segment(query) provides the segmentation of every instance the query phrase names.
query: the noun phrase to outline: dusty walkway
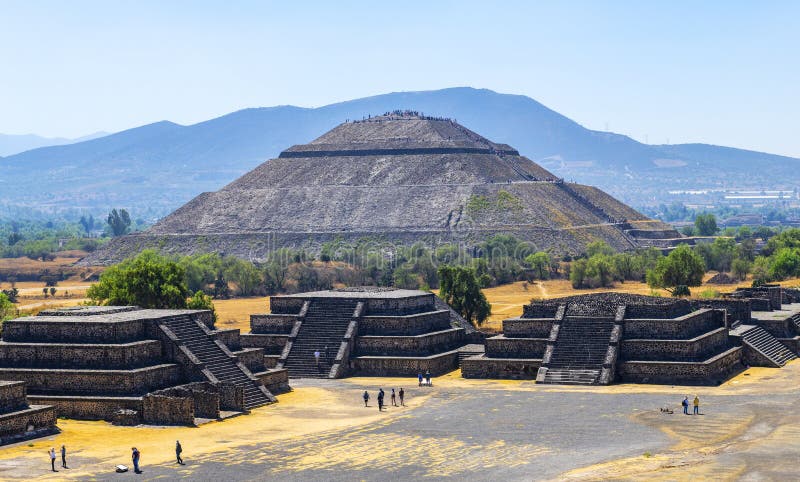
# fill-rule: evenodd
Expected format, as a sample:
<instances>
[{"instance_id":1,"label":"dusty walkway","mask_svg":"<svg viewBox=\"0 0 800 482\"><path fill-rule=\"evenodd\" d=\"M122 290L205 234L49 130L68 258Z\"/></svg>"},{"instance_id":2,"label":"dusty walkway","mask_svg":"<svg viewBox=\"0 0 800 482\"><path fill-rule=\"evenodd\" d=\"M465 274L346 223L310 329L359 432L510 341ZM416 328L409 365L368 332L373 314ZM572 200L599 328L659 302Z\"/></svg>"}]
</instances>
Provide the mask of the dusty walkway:
<instances>
[{"instance_id":1,"label":"dusty walkway","mask_svg":"<svg viewBox=\"0 0 800 482\"><path fill-rule=\"evenodd\" d=\"M130 479L132 474L113 474L113 466L129 462L130 447L136 445L142 452L143 475L136 480L192 478L196 480L386 480L437 479L502 480L566 479L576 480L713 478L717 480L746 478L793 480L800 452L800 392L796 389L800 366L797 361L783 369L751 369L723 386L710 388L633 385L602 387L565 387L536 385L531 382L464 380L455 373L435 380L434 388L418 388L414 379L357 378L333 381L297 380L295 392L280 396L280 403L241 417L196 427L115 427L103 422L60 420L61 435L0 449L0 479ZM376 408L375 390L405 387L407 408L392 407L380 414ZM70 451L71 469L50 473L46 450L65 443ZM699 393L704 416L680 415L680 398ZM174 440L181 439L187 466L173 464ZM365 388L372 393L371 407L365 408L360 397ZM668 404L676 414L664 415L657 408Z\"/></svg>"}]
</instances>

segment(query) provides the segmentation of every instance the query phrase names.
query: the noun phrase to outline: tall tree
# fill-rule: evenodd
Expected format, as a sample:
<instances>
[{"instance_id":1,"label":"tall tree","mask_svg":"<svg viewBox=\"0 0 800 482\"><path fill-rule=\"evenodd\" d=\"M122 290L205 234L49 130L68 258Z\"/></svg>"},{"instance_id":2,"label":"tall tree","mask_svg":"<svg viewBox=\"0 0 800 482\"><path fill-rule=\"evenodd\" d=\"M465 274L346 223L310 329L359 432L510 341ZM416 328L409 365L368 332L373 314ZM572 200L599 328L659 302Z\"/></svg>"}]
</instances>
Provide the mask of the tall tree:
<instances>
[{"instance_id":1,"label":"tall tree","mask_svg":"<svg viewBox=\"0 0 800 482\"><path fill-rule=\"evenodd\" d=\"M443 265L438 268L440 287L439 296L467 320L477 326L481 326L491 313L491 305L481 290L478 278L474 269L468 267Z\"/></svg>"},{"instance_id":2,"label":"tall tree","mask_svg":"<svg viewBox=\"0 0 800 482\"><path fill-rule=\"evenodd\" d=\"M695 229L696 233L700 236L711 236L717 233L718 229L716 218L713 213L706 213L704 214L698 214L695 219Z\"/></svg>"},{"instance_id":3,"label":"tall tree","mask_svg":"<svg viewBox=\"0 0 800 482\"><path fill-rule=\"evenodd\" d=\"M80 223L88 237L95 226L95 220L91 214L87 217L83 216L80 219Z\"/></svg>"},{"instance_id":4,"label":"tall tree","mask_svg":"<svg viewBox=\"0 0 800 482\"><path fill-rule=\"evenodd\" d=\"M537 252L527 256L524 261L529 265L530 265L535 279L544 280L549 278L552 262L548 253L544 252Z\"/></svg>"},{"instance_id":5,"label":"tall tree","mask_svg":"<svg viewBox=\"0 0 800 482\"><path fill-rule=\"evenodd\" d=\"M118 209L114 209L108 214L107 222L114 237L128 233L131 224L131 220L128 212L124 209L116 210Z\"/></svg>"},{"instance_id":6,"label":"tall tree","mask_svg":"<svg viewBox=\"0 0 800 482\"><path fill-rule=\"evenodd\" d=\"M93 302L106 305L133 305L145 308L185 308L188 294L184 271L177 263L158 254L152 250L145 250L138 255L108 269L102 274L99 282L88 289L87 295Z\"/></svg>"},{"instance_id":7,"label":"tall tree","mask_svg":"<svg viewBox=\"0 0 800 482\"><path fill-rule=\"evenodd\" d=\"M667 256L660 259L655 268L647 272L647 283L654 288L666 288L673 296L688 295L690 286L700 286L705 271L704 260L687 245L683 244L676 248Z\"/></svg>"}]
</instances>

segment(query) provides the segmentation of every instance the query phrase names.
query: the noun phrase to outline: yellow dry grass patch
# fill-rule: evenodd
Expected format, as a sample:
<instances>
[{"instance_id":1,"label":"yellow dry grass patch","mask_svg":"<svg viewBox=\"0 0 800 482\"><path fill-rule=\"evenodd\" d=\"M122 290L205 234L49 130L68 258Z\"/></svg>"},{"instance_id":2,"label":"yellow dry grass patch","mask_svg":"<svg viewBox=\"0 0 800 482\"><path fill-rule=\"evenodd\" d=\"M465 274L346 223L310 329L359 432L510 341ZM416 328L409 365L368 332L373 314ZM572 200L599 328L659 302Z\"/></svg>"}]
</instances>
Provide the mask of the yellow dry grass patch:
<instances>
[{"instance_id":1,"label":"yellow dry grass patch","mask_svg":"<svg viewBox=\"0 0 800 482\"><path fill-rule=\"evenodd\" d=\"M47 438L17 444L0 450L0 478L29 476L34 473L41 473L43 479L84 479L101 474L110 474L116 464L130 465L130 449L135 445L142 453L142 466L173 461L175 440L180 440L184 450L184 458L197 460L206 458L229 463L239 454L253 455L250 450L239 450L241 446L270 442L276 440L296 437L301 438L310 434L341 430L356 425L362 425L400 415L400 411L378 413L378 410L366 410L359 402L358 393L354 393L353 400L344 399L334 391L308 386L277 397L280 403L253 410L250 415L237 417L220 422L213 422L196 427L170 427L154 426L118 427L106 422L60 419L58 423L61 433ZM55 474L46 474L38 469L47 465L46 452L51 447L59 447L64 443L75 468ZM418 406L422 398L408 399L408 406ZM192 471L189 466L180 472Z\"/></svg>"},{"instance_id":2,"label":"yellow dry grass patch","mask_svg":"<svg viewBox=\"0 0 800 482\"><path fill-rule=\"evenodd\" d=\"M217 315L217 320L216 327L219 329L240 329L241 333L250 333L250 314L269 313L269 297L248 297L246 298L236 298L224 300L214 300L213 302Z\"/></svg>"}]
</instances>

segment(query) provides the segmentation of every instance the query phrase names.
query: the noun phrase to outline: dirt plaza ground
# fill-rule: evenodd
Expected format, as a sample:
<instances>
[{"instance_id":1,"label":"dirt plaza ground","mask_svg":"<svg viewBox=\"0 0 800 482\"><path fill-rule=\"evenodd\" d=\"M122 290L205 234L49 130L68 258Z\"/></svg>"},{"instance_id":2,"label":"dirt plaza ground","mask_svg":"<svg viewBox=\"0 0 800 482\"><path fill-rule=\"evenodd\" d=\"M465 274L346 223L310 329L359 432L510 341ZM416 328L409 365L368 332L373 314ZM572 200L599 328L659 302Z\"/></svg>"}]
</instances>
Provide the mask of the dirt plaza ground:
<instances>
[{"instance_id":1,"label":"dirt plaza ground","mask_svg":"<svg viewBox=\"0 0 800 482\"><path fill-rule=\"evenodd\" d=\"M417 387L415 380L392 378L355 378L340 380L294 380L294 391L279 397L280 403L255 410L252 414L196 427L116 427L104 422L59 420L60 435L0 448L0 479L66 480L263 480L587 480L684 480L794 480L800 456L800 361L781 369L752 368L718 387L684 387L641 385L616 385L605 387L578 387L538 385L528 381L464 380L456 372L434 380L434 387ZM403 386L407 390L406 407L391 407L378 413L374 392ZM68 447L70 469L50 473L46 450L64 444ZM144 474L116 474L113 470L118 463L130 465L130 447L141 449ZM682 416L679 403L683 396L699 394L702 404L700 416ZM177 438L183 443L186 466L175 465L173 448ZM370 406L365 408L360 396L366 388L372 395ZM658 409L667 405L676 412L666 415Z\"/></svg>"}]
</instances>

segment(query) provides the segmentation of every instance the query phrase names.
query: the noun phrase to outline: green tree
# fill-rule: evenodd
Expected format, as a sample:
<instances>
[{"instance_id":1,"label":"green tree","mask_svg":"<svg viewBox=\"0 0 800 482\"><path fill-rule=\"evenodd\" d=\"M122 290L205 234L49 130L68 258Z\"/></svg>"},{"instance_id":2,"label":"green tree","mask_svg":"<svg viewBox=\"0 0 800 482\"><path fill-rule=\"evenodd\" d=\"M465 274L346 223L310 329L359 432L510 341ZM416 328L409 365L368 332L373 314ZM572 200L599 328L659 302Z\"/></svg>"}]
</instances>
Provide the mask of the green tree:
<instances>
[{"instance_id":1,"label":"green tree","mask_svg":"<svg viewBox=\"0 0 800 482\"><path fill-rule=\"evenodd\" d=\"M695 227L696 233L700 236L711 236L715 234L718 230L716 219L713 213L706 213L704 214L698 214L695 219Z\"/></svg>"},{"instance_id":2,"label":"green tree","mask_svg":"<svg viewBox=\"0 0 800 482\"><path fill-rule=\"evenodd\" d=\"M590 243L586 247L586 254L589 259L593 256L598 255L612 256L615 252L614 249L609 246L606 242L602 241L595 241Z\"/></svg>"},{"instance_id":3,"label":"green tree","mask_svg":"<svg viewBox=\"0 0 800 482\"><path fill-rule=\"evenodd\" d=\"M491 313L491 307L481 290L477 274L473 268L458 266L441 265L438 270L438 274L440 285L439 297L446 302L457 312L467 320L477 326L481 326Z\"/></svg>"},{"instance_id":4,"label":"green tree","mask_svg":"<svg viewBox=\"0 0 800 482\"><path fill-rule=\"evenodd\" d=\"M647 272L647 282L651 288L665 288L675 296L688 292L688 286L699 286L702 282L702 278L705 272L705 266L702 258L688 246L683 244L676 248L667 256L660 259L653 270Z\"/></svg>"},{"instance_id":5,"label":"green tree","mask_svg":"<svg viewBox=\"0 0 800 482\"><path fill-rule=\"evenodd\" d=\"M537 252L526 256L525 261L531 268L535 279L544 280L549 278L552 261L550 255L545 252Z\"/></svg>"},{"instance_id":6,"label":"green tree","mask_svg":"<svg viewBox=\"0 0 800 482\"><path fill-rule=\"evenodd\" d=\"M95 220L93 216L89 214L89 217L81 216L80 223L83 229L87 236L89 236L95 225Z\"/></svg>"},{"instance_id":7,"label":"green tree","mask_svg":"<svg viewBox=\"0 0 800 482\"><path fill-rule=\"evenodd\" d=\"M116 237L128 233L131 224L131 220L128 212L124 209L116 210L118 209L113 209L109 214L107 218L107 223L111 230L112 235Z\"/></svg>"},{"instance_id":8,"label":"green tree","mask_svg":"<svg viewBox=\"0 0 800 482\"><path fill-rule=\"evenodd\" d=\"M778 281L783 280L789 277L797 275L800 268L800 248L780 248L770 259L769 268L769 276L770 280Z\"/></svg>"},{"instance_id":9,"label":"green tree","mask_svg":"<svg viewBox=\"0 0 800 482\"><path fill-rule=\"evenodd\" d=\"M210 310L212 314L212 322L216 324L217 316L212 298L200 290L197 290L191 298L190 297L186 303L186 308L190 309L205 310Z\"/></svg>"},{"instance_id":10,"label":"green tree","mask_svg":"<svg viewBox=\"0 0 800 482\"><path fill-rule=\"evenodd\" d=\"M106 305L133 305L145 308L185 308L188 294L185 278L185 272L176 262L162 256L152 250L145 250L138 255L109 268L101 276L99 282L88 289L87 295L93 302Z\"/></svg>"},{"instance_id":11,"label":"green tree","mask_svg":"<svg viewBox=\"0 0 800 482\"><path fill-rule=\"evenodd\" d=\"M751 263L745 259L737 258L732 261L731 271L737 279L742 280L746 279L747 275L751 269Z\"/></svg>"},{"instance_id":12,"label":"green tree","mask_svg":"<svg viewBox=\"0 0 800 482\"><path fill-rule=\"evenodd\" d=\"M16 307L11 301L5 293L0 292L0 322L5 321L12 318L16 315Z\"/></svg>"}]
</instances>

